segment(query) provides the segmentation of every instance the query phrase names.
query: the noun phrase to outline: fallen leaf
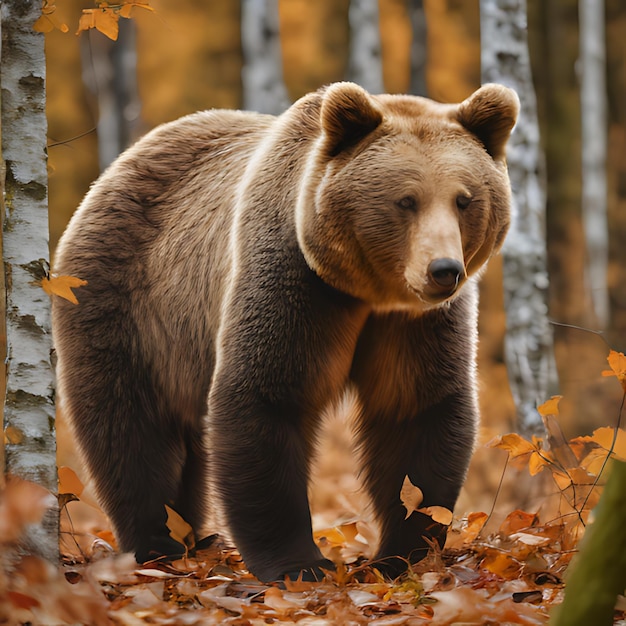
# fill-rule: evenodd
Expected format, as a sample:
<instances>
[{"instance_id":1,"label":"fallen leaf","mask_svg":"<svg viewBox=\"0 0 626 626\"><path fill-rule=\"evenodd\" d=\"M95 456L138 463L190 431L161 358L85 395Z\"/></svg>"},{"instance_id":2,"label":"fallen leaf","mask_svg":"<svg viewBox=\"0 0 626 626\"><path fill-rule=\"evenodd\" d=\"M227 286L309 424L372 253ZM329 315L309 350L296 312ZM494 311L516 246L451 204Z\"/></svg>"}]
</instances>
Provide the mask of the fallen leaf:
<instances>
[{"instance_id":1,"label":"fallen leaf","mask_svg":"<svg viewBox=\"0 0 626 626\"><path fill-rule=\"evenodd\" d=\"M502 523L500 527L500 533L508 536L520 530L531 528L533 526L538 522L538 518L537 514L528 513L521 510L513 510Z\"/></svg>"},{"instance_id":2,"label":"fallen leaf","mask_svg":"<svg viewBox=\"0 0 626 626\"><path fill-rule=\"evenodd\" d=\"M448 526L452 523L453 515L452 511L444 507L438 506L429 506L431 507L418 508L417 511L425 514L431 517L435 521L443 525Z\"/></svg>"},{"instance_id":3,"label":"fallen leaf","mask_svg":"<svg viewBox=\"0 0 626 626\"><path fill-rule=\"evenodd\" d=\"M407 511L405 518L406 519L414 512L416 511L423 500L423 494L420 488L414 485L406 475L400 493L400 498Z\"/></svg>"}]
</instances>

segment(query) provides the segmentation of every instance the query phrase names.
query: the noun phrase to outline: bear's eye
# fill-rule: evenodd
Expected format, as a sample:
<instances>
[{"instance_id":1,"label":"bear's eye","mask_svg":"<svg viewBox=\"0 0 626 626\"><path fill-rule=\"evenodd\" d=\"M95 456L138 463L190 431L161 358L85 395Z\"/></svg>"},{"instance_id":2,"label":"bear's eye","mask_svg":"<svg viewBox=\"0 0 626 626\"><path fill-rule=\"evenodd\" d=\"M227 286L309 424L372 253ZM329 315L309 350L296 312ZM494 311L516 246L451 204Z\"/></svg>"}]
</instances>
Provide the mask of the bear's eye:
<instances>
[{"instance_id":1,"label":"bear's eye","mask_svg":"<svg viewBox=\"0 0 626 626\"><path fill-rule=\"evenodd\" d=\"M456 198L456 205L458 209L463 210L468 208L472 201L472 197L467 195L459 194Z\"/></svg>"},{"instance_id":2,"label":"bear's eye","mask_svg":"<svg viewBox=\"0 0 626 626\"><path fill-rule=\"evenodd\" d=\"M416 199L412 196L406 196L396 202L396 205L403 210L410 211L415 211L417 207L417 203Z\"/></svg>"}]
</instances>

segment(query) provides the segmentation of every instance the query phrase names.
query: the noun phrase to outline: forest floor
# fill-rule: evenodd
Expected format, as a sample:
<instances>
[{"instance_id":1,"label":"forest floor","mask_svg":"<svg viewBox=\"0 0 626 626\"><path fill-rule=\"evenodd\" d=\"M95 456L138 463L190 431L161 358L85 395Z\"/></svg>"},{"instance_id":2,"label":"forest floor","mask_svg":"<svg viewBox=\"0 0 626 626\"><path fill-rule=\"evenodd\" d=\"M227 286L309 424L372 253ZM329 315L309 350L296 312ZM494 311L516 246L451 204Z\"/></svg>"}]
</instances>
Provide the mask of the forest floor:
<instances>
[{"instance_id":1,"label":"forest floor","mask_svg":"<svg viewBox=\"0 0 626 626\"><path fill-rule=\"evenodd\" d=\"M318 583L286 580L284 584L262 584L246 571L244 563L226 538L216 536L208 546L195 551L186 523L172 513L168 525L173 536L190 547L190 556L175 562L138 565L130 554L118 554L106 520L72 468L60 467L59 501L62 527L62 567L56 567L36 556L19 556L18 544L23 528L39 519L50 505L50 493L35 485L11 478L0 496L0 624L64 624L123 625L158 624L255 626L269 624L297 624L301 626L351 625L548 624L551 609L563 600L565 573L602 491L609 457L626 460L626 431L617 426L596 429L592 434L567 441L558 426L558 396L539 408L547 433L545 440L526 440L515 434L497 436L479 448L467 482L480 482L486 467L501 467L499 485L486 511L454 514L444 550L434 550L406 576L394 581L385 580L369 560L376 548L377 532L353 469L354 459L346 416L335 415L320 444L324 452L317 465L311 497L315 538L323 553L337 564L337 570ZM626 600L619 598L614 623L626 626ZM622 383L625 375L616 356L610 365ZM419 501L409 502L402 492L408 515L419 506ZM450 512L430 510L432 517L441 521ZM460 497L460 507L467 505L467 498Z\"/></svg>"}]
</instances>

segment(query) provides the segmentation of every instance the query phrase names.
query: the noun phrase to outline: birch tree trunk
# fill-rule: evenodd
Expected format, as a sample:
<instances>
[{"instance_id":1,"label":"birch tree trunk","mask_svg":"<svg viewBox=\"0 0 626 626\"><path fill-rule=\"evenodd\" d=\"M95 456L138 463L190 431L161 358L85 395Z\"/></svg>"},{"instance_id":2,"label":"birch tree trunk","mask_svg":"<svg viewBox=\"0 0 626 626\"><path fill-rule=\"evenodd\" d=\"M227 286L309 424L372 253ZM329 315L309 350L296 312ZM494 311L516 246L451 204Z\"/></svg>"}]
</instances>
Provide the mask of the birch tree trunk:
<instances>
[{"instance_id":1,"label":"birch tree trunk","mask_svg":"<svg viewBox=\"0 0 626 626\"><path fill-rule=\"evenodd\" d=\"M548 279L545 228L545 209L546 205L544 163L540 148L537 106L532 80L526 32L526 0L480 0L481 26L481 72L483 82L499 82L515 89L520 97L521 109L519 120L510 141L507 160L512 186L515 217L503 249L504 296L507 319L505 355L511 389L517 407L518 431L525 435L543 433L543 423L535 408L556 391L557 379L552 334L548 319L547 302Z\"/></svg>"},{"instance_id":2,"label":"birch tree trunk","mask_svg":"<svg viewBox=\"0 0 626 626\"><path fill-rule=\"evenodd\" d=\"M604 0L579 0L581 100L582 176L582 211L587 251L587 282L598 324L603 329L608 326L610 312L607 279L608 257L607 181L606 174L607 142L607 104Z\"/></svg>"},{"instance_id":3,"label":"birch tree trunk","mask_svg":"<svg viewBox=\"0 0 626 626\"><path fill-rule=\"evenodd\" d=\"M41 13L41 2L37 0L4 0L1 5L2 50L0 63L2 152L4 161L5 200L2 242L6 289L7 371L4 423L8 442L6 446L6 472L37 482L56 494L57 484L53 394L54 384L50 358L51 354L50 304L48 297L36 282L42 275L42 260L48 258L48 223L47 200L45 78L44 34L33 32L32 25ZM50 510L41 525L33 526L26 539L27 548L51 559L58 559L58 511Z\"/></svg>"},{"instance_id":4,"label":"birch tree trunk","mask_svg":"<svg viewBox=\"0 0 626 626\"><path fill-rule=\"evenodd\" d=\"M83 81L94 98L96 111L94 117L98 120L97 125L99 166L102 171L138 137L141 105L137 86L136 25L132 19L119 19L119 35L117 41L113 41L98 31L91 30L81 36L81 53L83 68Z\"/></svg>"},{"instance_id":5,"label":"birch tree trunk","mask_svg":"<svg viewBox=\"0 0 626 626\"><path fill-rule=\"evenodd\" d=\"M241 11L241 26L244 63L242 70L243 94L243 105L245 109L263 113L280 114L289 106L290 102L283 79L281 50L279 32L278 0L242 0Z\"/></svg>"},{"instance_id":6,"label":"birch tree trunk","mask_svg":"<svg viewBox=\"0 0 626 626\"><path fill-rule=\"evenodd\" d=\"M348 70L348 79L360 85L372 94L379 94L384 92L382 61L382 49L379 25L379 17L378 0L350 0L349 13L350 35L350 48Z\"/></svg>"},{"instance_id":7,"label":"birch tree trunk","mask_svg":"<svg viewBox=\"0 0 626 626\"><path fill-rule=\"evenodd\" d=\"M409 0L408 7L412 27L411 60L410 89L410 93L416 95L423 96L427 96L426 77L427 53L427 26L423 0Z\"/></svg>"}]
</instances>

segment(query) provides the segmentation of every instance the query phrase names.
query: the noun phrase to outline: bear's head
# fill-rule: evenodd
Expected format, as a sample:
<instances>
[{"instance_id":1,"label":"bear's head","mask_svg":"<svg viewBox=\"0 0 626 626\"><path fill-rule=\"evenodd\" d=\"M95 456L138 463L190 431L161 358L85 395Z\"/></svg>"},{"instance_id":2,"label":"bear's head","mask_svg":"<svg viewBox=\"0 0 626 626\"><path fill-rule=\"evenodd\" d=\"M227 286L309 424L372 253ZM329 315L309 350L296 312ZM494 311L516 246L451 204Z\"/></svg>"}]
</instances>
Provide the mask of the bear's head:
<instances>
[{"instance_id":1,"label":"bear's head","mask_svg":"<svg viewBox=\"0 0 626 626\"><path fill-rule=\"evenodd\" d=\"M470 276L476 273L501 246L510 222L510 189L505 160L506 143L517 118L520 103L515 92L501 85L487 84L459 105L445 105L415 96L385 95L373 96L353 83L337 83L325 88L321 97L319 134L311 151L299 195L297 210L298 241L309 265L328 284L384 310L403 309L422 311L452 299Z\"/></svg>"}]
</instances>

